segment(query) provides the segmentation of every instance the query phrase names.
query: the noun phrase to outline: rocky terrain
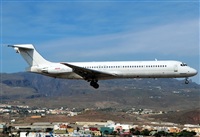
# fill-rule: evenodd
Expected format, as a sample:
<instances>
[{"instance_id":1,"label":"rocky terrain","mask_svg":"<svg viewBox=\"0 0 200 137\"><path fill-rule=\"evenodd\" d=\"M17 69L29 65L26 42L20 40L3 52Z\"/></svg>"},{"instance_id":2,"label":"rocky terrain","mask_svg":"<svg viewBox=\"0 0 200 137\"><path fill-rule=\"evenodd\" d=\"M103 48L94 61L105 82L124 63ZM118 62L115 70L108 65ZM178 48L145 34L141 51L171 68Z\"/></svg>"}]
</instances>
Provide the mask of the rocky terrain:
<instances>
[{"instance_id":1,"label":"rocky terrain","mask_svg":"<svg viewBox=\"0 0 200 137\"><path fill-rule=\"evenodd\" d=\"M183 111L175 112L161 115L151 116L157 119L158 120L164 121L177 123L182 124L188 123L189 124L196 124L196 125L200 123L200 108L196 108L198 109L185 110Z\"/></svg>"},{"instance_id":2,"label":"rocky terrain","mask_svg":"<svg viewBox=\"0 0 200 137\"><path fill-rule=\"evenodd\" d=\"M1 91L0 95L0 99L2 103L8 103L23 104L33 106L61 107L92 108L134 108L149 108L157 110L184 110L193 108L197 108L199 103L200 97L200 85L190 82L190 84L186 85L183 80L169 79L129 79L113 80L99 81L100 88L96 90L89 86L89 84L85 81L80 80L76 80L56 79L36 74L23 72L24 73L18 73L8 74L2 73L1 76L0 87Z\"/></svg>"}]
</instances>

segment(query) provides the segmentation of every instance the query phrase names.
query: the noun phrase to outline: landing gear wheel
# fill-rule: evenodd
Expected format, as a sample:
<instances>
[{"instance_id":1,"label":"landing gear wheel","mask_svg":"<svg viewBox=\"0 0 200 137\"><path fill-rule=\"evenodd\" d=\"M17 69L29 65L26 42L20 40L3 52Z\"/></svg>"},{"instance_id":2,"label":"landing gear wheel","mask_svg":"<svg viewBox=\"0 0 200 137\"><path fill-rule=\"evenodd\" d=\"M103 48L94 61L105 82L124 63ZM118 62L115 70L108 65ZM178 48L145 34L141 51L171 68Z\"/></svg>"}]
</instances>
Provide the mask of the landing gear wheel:
<instances>
[{"instance_id":1,"label":"landing gear wheel","mask_svg":"<svg viewBox=\"0 0 200 137\"><path fill-rule=\"evenodd\" d=\"M100 88L99 87L99 84L98 83L94 83L96 84L92 86L96 89Z\"/></svg>"},{"instance_id":2,"label":"landing gear wheel","mask_svg":"<svg viewBox=\"0 0 200 137\"><path fill-rule=\"evenodd\" d=\"M95 81L91 81L90 84L90 86L94 87L95 89L99 88L99 84Z\"/></svg>"},{"instance_id":3,"label":"landing gear wheel","mask_svg":"<svg viewBox=\"0 0 200 137\"><path fill-rule=\"evenodd\" d=\"M189 84L188 78L185 79L185 84Z\"/></svg>"}]
</instances>

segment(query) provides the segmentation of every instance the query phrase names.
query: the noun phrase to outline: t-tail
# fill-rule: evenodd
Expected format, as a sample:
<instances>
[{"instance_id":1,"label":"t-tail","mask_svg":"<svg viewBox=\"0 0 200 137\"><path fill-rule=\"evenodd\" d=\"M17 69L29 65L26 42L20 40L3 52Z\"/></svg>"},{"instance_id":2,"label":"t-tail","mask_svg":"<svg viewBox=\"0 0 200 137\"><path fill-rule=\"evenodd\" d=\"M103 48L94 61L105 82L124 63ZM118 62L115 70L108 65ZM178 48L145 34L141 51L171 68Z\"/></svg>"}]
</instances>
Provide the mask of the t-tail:
<instances>
[{"instance_id":1,"label":"t-tail","mask_svg":"<svg viewBox=\"0 0 200 137\"><path fill-rule=\"evenodd\" d=\"M34 70L32 69L37 68L40 66L48 65L52 63L48 61L41 56L37 51L32 44L20 44L18 45L8 45L8 47L10 47L15 48L13 49L17 52L15 53L19 53L26 61L29 65L29 68L27 68L27 71L31 71L34 72Z\"/></svg>"}]
</instances>

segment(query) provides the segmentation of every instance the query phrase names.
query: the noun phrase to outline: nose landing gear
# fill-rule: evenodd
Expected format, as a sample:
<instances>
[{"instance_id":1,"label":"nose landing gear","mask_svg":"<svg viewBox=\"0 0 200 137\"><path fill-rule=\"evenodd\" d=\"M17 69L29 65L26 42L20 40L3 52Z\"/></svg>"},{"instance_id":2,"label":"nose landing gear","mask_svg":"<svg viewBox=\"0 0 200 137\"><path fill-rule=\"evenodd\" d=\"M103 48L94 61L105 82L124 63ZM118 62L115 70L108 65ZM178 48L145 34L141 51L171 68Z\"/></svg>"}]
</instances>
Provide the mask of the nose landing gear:
<instances>
[{"instance_id":1,"label":"nose landing gear","mask_svg":"<svg viewBox=\"0 0 200 137\"><path fill-rule=\"evenodd\" d=\"M189 82L188 78L185 78L185 84L189 84Z\"/></svg>"}]
</instances>

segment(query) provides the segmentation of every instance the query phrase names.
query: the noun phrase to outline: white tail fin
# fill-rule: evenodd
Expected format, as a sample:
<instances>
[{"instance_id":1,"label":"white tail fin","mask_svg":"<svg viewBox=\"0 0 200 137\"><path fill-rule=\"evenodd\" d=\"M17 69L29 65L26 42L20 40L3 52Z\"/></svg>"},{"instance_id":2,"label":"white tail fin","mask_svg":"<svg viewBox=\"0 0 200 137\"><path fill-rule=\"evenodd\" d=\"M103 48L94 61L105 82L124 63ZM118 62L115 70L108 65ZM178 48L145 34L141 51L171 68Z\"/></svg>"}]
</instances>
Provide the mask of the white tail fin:
<instances>
[{"instance_id":1,"label":"white tail fin","mask_svg":"<svg viewBox=\"0 0 200 137\"><path fill-rule=\"evenodd\" d=\"M32 44L22 44L18 45L8 45L9 47L13 47L16 52L16 53L20 53L22 56L26 61L29 65L30 66L39 66L41 64L49 64L50 62L44 59L36 50Z\"/></svg>"}]
</instances>

